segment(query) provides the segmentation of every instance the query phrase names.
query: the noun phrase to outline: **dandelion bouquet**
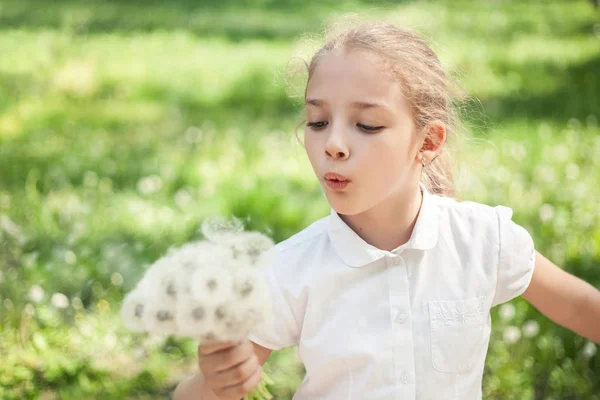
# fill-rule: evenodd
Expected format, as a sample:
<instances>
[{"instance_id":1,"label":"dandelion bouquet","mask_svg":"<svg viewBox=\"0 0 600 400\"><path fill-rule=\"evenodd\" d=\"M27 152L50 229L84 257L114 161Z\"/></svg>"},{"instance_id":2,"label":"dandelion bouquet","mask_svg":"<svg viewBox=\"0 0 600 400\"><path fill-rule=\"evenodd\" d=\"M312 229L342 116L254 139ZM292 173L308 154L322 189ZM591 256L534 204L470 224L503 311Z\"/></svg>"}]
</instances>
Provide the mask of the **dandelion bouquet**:
<instances>
[{"instance_id":1,"label":"dandelion bouquet","mask_svg":"<svg viewBox=\"0 0 600 400\"><path fill-rule=\"evenodd\" d=\"M244 338L250 330L262 324L269 324L272 320L270 291L264 278L264 268L271 263L274 249L272 240L265 235L255 232L245 232L241 221L214 217L205 220L202 226L202 232L206 240L189 243L179 248L171 248L167 254L153 263L134 289L125 297L121 309L121 315L126 327L134 332L147 332L193 338L200 343L238 341ZM247 399L271 399L265 385L272 383L263 372L263 380Z\"/></svg>"}]
</instances>

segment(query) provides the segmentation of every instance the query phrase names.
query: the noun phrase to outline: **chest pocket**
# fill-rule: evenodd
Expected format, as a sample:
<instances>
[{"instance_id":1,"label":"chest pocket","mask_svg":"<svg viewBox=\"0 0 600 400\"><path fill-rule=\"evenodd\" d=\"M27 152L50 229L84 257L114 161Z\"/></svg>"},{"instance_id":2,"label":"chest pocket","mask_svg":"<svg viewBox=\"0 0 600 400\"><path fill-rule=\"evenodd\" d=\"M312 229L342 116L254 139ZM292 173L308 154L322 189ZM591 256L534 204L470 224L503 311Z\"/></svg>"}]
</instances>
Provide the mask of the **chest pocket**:
<instances>
[{"instance_id":1,"label":"chest pocket","mask_svg":"<svg viewBox=\"0 0 600 400\"><path fill-rule=\"evenodd\" d=\"M429 302L429 314L431 329L431 354L433 367L439 372L448 373L462 373L470 371L485 345L487 331L486 323L487 319L483 307L484 297L477 297L464 300Z\"/></svg>"}]
</instances>

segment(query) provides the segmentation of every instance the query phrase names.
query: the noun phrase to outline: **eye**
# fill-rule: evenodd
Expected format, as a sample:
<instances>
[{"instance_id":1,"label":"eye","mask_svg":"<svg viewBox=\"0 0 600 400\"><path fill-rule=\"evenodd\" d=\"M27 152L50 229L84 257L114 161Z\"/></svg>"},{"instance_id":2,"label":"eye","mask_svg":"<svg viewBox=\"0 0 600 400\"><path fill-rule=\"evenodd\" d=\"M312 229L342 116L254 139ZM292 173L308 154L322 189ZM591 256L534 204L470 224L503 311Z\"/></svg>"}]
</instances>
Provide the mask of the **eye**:
<instances>
[{"instance_id":1,"label":"eye","mask_svg":"<svg viewBox=\"0 0 600 400\"><path fill-rule=\"evenodd\" d=\"M376 132L380 131L386 127L382 126L371 126L358 123L357 126L364 131L369 132Z\"/></svg>"},{"instance_id":2,"label":"eye","mask_svg":"<svg viewBox=\"0 0 600 400\"><path fill-rule=\"evenodd\" d=\"M320 121L316 122L307 122L306 126L310 127L314 130L318 130L323 128L328 125L328 122L324 121Z\"/></svg>"}]
</instances>

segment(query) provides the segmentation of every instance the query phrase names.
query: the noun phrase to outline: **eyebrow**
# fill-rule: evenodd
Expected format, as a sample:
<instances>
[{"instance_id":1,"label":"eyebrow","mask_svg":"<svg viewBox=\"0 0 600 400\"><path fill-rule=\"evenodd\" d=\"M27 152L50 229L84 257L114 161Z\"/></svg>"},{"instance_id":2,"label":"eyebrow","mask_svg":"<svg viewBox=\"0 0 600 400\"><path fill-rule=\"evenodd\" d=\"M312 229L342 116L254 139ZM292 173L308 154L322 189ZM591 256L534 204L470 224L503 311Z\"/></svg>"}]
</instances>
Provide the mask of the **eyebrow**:
<instances>
[{"instance_id":1,"label":"eyebrow","mask_svg":"<svg viewBox=\"0 0 600 400\"><path fill-rule=\"evenodd\" d=\"M351 103L352 107L360 109L379 108L383 109L387 111L391 111L390 107L384 104L367 102L355 102ZM312 105L318 107L320 107L328 104L326 101L318 99L310 99L310 98L305 101L305 105Z\"/></svg>"}]
</instances>

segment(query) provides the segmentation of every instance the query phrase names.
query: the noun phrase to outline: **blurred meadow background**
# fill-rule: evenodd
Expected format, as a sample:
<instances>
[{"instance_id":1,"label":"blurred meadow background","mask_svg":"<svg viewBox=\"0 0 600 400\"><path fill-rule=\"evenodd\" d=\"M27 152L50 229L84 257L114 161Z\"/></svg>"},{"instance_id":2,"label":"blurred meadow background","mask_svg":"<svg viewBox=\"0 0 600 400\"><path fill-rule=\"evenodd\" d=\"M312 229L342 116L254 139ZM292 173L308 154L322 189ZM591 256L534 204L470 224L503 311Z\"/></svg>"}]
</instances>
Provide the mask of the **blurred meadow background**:
<instances>
[{"instance_id":1,"label":"blurred meadow background","mask_svg":"<svg viewBox=\"0 0 600 400\"><path fill-rule=\"evenodd\" d=\"M196 359L194 342L128 333L121 324L117 311L124 294L132 288L149 264L171 247L199 238L198 228L205 216L219 214L241 217L248 228L265 232L280 242L327 213L329 208L294 132L304 112L300 104L289 96L283 77L286 66L297 50L306 51L302 36L320 32L326 22L340 13L351 12L416 28L437 42L440 57L457 74L472 99L464 109L468 138L458 155L460 198L514 207L516 221L531 231L538 249L563 268L600 288L600 12L588 1L451 1L145 0L0 0L0 399L121 399L168 398L177 382L194 371ZM493 310L494 329L486 366L483 389L485 399L600 399L600 357L594 344L548 321L522 299ZM266 367L276 382L270 388L277 399L289 399L304 376L293 347L273 354Z\"/></svg>"}]
</instances>

